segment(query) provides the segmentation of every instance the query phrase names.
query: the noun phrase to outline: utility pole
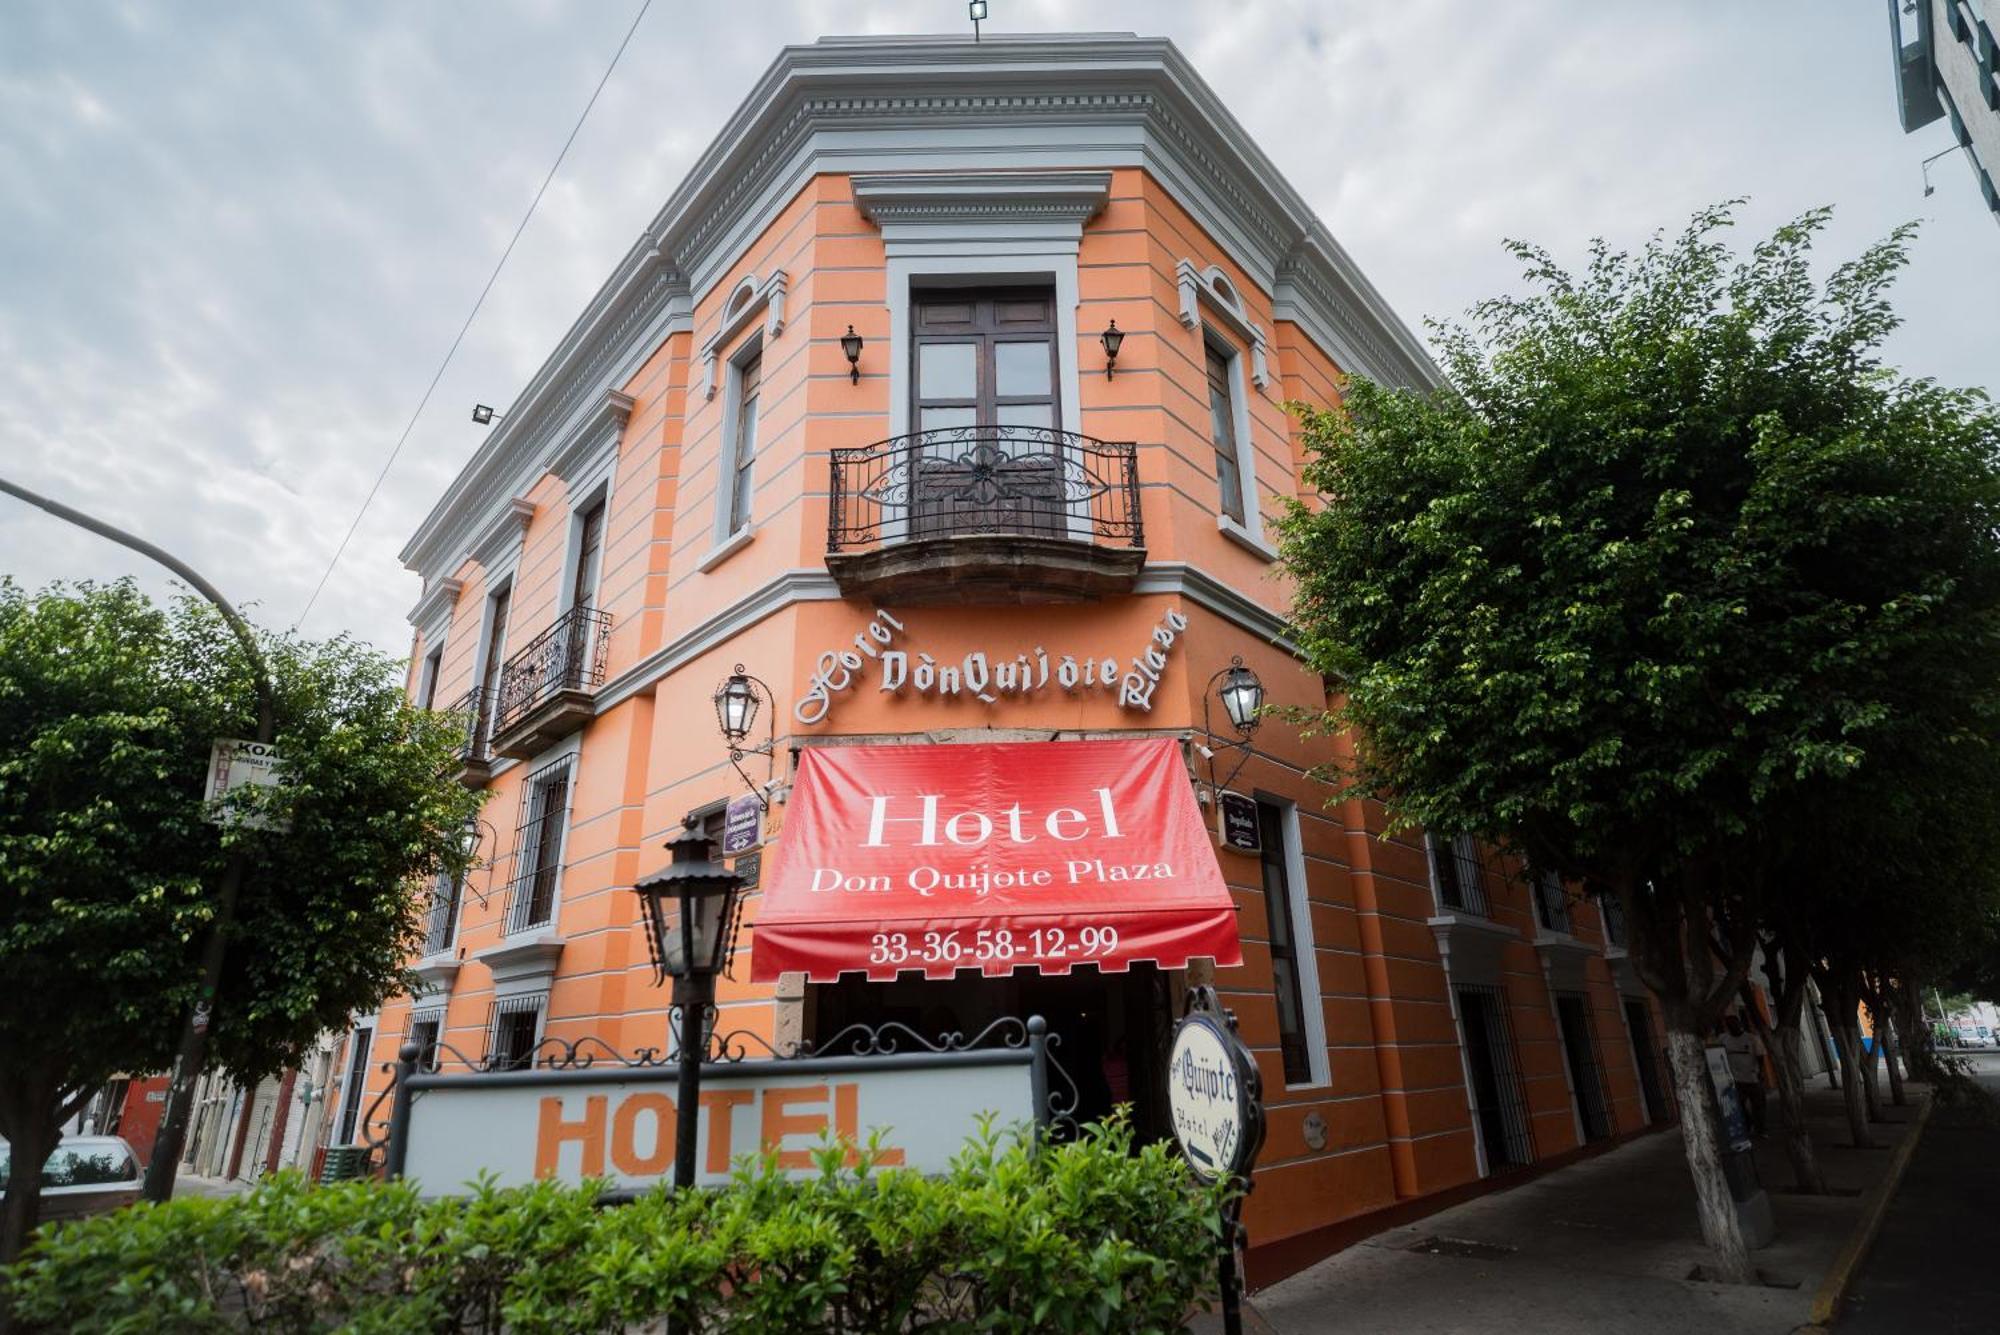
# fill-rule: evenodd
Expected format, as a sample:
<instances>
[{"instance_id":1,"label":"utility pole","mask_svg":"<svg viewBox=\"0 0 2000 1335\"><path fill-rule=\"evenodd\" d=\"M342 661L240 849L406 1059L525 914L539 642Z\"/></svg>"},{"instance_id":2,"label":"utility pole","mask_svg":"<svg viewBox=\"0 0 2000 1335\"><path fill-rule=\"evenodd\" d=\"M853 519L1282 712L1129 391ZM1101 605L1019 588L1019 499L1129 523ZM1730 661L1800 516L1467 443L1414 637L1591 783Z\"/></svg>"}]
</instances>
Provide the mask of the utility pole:
<instances>
[{"instance_id":1,"label":"utility pole","mask_svg":"<svg viewBox=\"0 0 2000 1335\"><path fill-rule=\"evenodd\" d=\"M167 1104L144 1183L144 1198L158 1202L171 1198L191 1112L195 1085L205 1062L209 1028L247 858L241 848L231 851L219 885L215 916L203 952L201 990L184 1023L182 1037L169 1085ZM275 740L275 692L268 666L250 627L226 598L194 569L153 543L0 477L0 490L73 524L136 551L172 571L219 609L253 669L258 702L258 742L267 746Z\"/></svg>"}]
</instances>

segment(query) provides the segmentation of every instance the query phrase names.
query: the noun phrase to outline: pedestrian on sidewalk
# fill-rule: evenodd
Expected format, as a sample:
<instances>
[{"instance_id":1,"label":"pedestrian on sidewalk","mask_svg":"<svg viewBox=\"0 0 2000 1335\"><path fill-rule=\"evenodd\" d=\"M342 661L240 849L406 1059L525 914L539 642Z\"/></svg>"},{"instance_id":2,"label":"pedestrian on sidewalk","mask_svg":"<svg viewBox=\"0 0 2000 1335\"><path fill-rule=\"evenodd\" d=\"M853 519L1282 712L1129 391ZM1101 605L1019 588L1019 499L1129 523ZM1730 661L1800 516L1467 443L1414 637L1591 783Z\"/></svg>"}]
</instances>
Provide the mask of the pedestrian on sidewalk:
<instances>
[{"instance_id":1,"label":"pedestrian on sidewalk","mask_svg":"<svg viewBox=\"0 0 2000 1335\"><path fill-rule=\"evenodd\" d=\"M1766 1095L1763 1080L1763 1059L1766 1051L1760 1039L1745 1026L1738 1014L1731 1012L1725 1018L1723 1043L1732 1079L1752 1134L1761 1137L1766 1131Z\"/></svg>"}]
</instances>

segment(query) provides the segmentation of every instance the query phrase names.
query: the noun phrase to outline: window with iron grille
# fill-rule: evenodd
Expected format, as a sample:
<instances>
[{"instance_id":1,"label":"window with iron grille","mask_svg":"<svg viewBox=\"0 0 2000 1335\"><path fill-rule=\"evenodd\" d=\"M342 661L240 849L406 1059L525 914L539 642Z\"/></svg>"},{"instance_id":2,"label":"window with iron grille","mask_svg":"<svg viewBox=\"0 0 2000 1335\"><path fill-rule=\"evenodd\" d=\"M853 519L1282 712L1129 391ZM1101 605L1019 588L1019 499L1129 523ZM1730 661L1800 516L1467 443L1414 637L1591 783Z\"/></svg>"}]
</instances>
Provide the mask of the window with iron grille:
<instances>
[{"instance_id":1,"label":"window with iron grille","mask_svg":"<svg viewBox=\"0 0 2000 1335\"><path fill-rule=\"evenodd\" d=\"M487 1063L492 1070L518 1070L532 1067L537 1047L540 1041L548 993L534 993L495 1001L488 1029Z\"/></svg>"},{"instance_id":2,"label":"window with iron grille","mask_svg":"<svg viewBox=\"0 0 2000 1335\"><path fill-rule=\"evenodd\" d=\"M1571 933L1571 920L1567 892L1558 874L1546 871L1530 872L1538 923L1547 932L1567 934Z\"/></svg>"},{"instance_id":3,"label":"window with iron grille","mask_svg":"<svg viewBox=\"0 0 2000 1335\"><path fill-rule=\"evenodd\" d=\"M552 921L561 865L561 854L568 814L568 804L574 756L566 756L531 774L523 786L515 846L516 868L510 888L506 930L511 934L543 926Z\"/></svg>"},{"instance_id":4,"label":"window with iron grille","mask_svg":"<svg viewBox=\"0 0 2000 1335\"><path fill-rule=\"evenodd\" d=\"M1598 891L1594 896L1600 914L1605 940L1611 946L1621 948L1626 947L1626 928L1622 904L1615 893L1610 891Z\"/></svg>"},{"instance_id":5,"label":"window with iron grille","mask_svg":"<svg viewBox=\"0 0 2000 1335\"><path fill-rule=\"evenodd\" d=\"M1577 994L1557 994L1556 1005L1561 1037L1587 1143L1609 1138L1613 1131L1593 1015L1585 997Z\"/></svg>"},{"instance_id":6,"label":"window with iron grille","mask_svg":"<svg viewBox=\"0 0 2000 1335\"><path fill-rule=\"evenodd\" d=\"M443 1006L412 1008L405 1041L418 1047L417 1069L421 1071L436 1071L439 1063L438 1045L441 1039L445 1012Z\"/></svg>"},{"instance_id":7,"label":"window with iron grille","mask_svg":"<svg viewBox=\"0 0 2000 1335\"><path fill-rule=\"evenodd\" d=\"M1456 989L1477 1130L1490 1172L1530 1164L1534 1157L1532 1131L1516 1062L1514 1038L1507 999L1499 987L1465 986Z\"/></svg>"},{"instance_id":8,"label":"window with iron grille","mask_svg":"<svg viewBox=\"0 0 2000 1335\"><path fill-rule=\"evenodd\" d=\"M1477 841L1470 836L1462 835L1448 840L1432 836L1429 841L1433 874L1436 880L1440 904L1443 908L1484 917L1489 913L1484 887L1484 870Z\"/></svg>"},{"instance_id":9,"label":"window with iron grille","mask_svg":"<svg viewBox=\"0 0 2000 1335\"><path fill-rule=\"evenodd\" d=\"M1656 1123L1674 1116L1672 1084L1663 1066L1662 1053L1655 1039L1649 1005L1644 999L1626 998L1622 1003L1631 1039L1649 1123Z\"/></svg>"},{"instance_id":10,"label":"window with iron grille","mask_svg":"<svg viewBox=\"0 0 2000 1335\"><path fill-rule=\"evenodd\" d=\"M463 887L463 879L446 874L440 874L434 879L428 911L426 938L424 950L425 955L434 955L450 950L455 940Z\"/></svg>"}]
</instances>

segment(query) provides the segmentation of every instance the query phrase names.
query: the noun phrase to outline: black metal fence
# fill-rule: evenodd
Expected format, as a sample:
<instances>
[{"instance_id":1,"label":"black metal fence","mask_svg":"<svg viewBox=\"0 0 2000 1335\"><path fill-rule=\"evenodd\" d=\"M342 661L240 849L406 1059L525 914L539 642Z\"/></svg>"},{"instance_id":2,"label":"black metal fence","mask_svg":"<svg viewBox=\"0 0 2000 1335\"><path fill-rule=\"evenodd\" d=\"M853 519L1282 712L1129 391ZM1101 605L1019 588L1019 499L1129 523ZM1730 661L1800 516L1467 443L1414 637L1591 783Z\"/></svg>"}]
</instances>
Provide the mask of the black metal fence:
<instances>
[{"instance_id":1,"label":"black metal fence","mask_svg":"<svg viewBox=\"0 0 2000 1335\"><path fill-rule=\"evenodd\" d=\"M1134 443L1105 441L1053 428L1003 425L940 428L832 452L828 550L836 553L888 540L986 534L1010 534L1144 547Z\"/></svg>"},{"instance_id":2,"label":"black metal fence","mask_svg":"<svg viewBox=\"0 0 2000 1335\"><path fill-rule=\"evenodd\" d=\"M584 605L569 610L505 662L499 683L495 730L503 732L553 696L563 691L593 689L604 681L611 615Z\"/></svg>"}]
</instances>

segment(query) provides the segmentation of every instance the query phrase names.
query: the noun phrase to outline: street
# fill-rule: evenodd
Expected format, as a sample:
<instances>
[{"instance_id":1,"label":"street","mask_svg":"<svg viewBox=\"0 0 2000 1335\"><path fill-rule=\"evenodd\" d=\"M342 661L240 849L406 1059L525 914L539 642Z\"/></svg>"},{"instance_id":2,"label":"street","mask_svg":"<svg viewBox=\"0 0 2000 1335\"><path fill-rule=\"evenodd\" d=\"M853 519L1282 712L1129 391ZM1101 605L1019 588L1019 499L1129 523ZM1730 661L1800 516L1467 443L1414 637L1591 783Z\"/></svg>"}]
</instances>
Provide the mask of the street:
<instances>
[{"instance_id":1,"label":"street","mask_svg":"<svg viewBox=\"0 0 2000 1335\"><path fill-rule=\"evenodd\" d=\"M1886 1216L1880 1236L1857 1277L1836 1328L1844 1335L1948 1335L1952 1332L1992 1331L2000 1320L2000 1267L1995 1264L2000 1225L1993 1203L2000 1200L2000 1125L1968 1107L1940 1107L1933 1115ZM2000 1053L1970 1054L1975 1074L1987 1091L2000 1097Z\"/></svg>"}]
</instances>

